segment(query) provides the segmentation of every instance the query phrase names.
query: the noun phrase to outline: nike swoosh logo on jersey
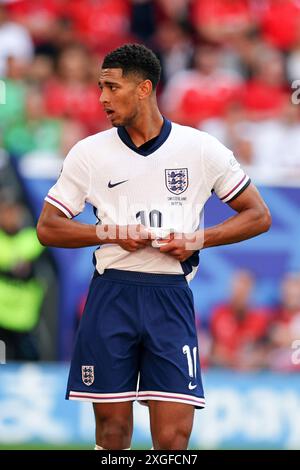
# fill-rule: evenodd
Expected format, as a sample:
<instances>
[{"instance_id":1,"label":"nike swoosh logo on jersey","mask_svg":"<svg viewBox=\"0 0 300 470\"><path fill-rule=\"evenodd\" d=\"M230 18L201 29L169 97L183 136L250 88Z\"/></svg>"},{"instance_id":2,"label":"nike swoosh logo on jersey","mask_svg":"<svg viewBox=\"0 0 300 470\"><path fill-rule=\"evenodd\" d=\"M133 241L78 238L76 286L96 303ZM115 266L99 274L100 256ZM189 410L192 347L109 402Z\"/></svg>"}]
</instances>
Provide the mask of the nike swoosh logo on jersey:
<instances>
[{"instance_id":1,"label":"nike swoosh logo on jersey","mask_svg":"<svg viewBox=\"0 0 300 470\"><path fill-rule=\"evenodd\" d=\"M111 183L111 181L109 181L108 186L108 188L112 188L116 186L124 183L128 181L129 180L125 180L115 183Z\"/></svg>"},{"instance_id":2,"label":"nike swoosh logo on jersey","mask_svg":"<svg viewBox=\"0 0 300 470\"><path fill-rule=\"evenodd\" d=\"M197 383L196 385L192 385L192 384L190 381L188 385L189 390L192 390L196 388L197 387Z\"/></svg>"}]
</instances>

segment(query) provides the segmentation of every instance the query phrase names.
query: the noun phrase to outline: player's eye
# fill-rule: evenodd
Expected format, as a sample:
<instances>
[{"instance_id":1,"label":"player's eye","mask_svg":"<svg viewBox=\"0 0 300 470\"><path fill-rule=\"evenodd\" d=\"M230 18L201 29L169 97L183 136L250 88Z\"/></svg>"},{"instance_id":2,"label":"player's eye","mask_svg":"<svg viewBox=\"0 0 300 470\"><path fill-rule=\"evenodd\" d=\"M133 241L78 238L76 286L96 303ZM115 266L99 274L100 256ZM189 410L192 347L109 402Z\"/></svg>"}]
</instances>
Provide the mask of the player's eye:
<instances>
[{"instance_id":1,"label":"player's eye","mask_svg":"<svg viewBox=\"0 0 300 470\"><path fill-rule=\"evenodd\" d=\"M113 86L110 86L111 91L116 91L117 89L117 87L112 85Z\"/></svg>"}]
</instances>

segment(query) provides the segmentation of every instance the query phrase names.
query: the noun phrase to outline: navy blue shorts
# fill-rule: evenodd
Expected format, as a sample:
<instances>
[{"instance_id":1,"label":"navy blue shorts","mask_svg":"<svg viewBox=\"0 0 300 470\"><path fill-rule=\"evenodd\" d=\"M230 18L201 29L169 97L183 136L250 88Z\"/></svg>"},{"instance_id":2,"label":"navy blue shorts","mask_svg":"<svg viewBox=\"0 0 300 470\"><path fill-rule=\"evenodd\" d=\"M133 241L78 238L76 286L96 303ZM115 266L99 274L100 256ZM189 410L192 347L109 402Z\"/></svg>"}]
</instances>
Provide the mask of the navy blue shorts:
<instances>
[{"instance_id":1,"label":"navy blue shorts","mask_svg":"<svg viewBox=\"0 0 300 470\"><path fill-rule=\"evenodd\" d=\"M192 405L198 408L203 408L205 404L202 385L192 293L183 275L173 275L153 274L123 271L110 269L105 271L103 275L95 274L91 284L86 304L78 332L70 370L66 398L101 403L109 403L138 400L143 403L152 400L178 402Z\"/></svg>"}]
</instances>

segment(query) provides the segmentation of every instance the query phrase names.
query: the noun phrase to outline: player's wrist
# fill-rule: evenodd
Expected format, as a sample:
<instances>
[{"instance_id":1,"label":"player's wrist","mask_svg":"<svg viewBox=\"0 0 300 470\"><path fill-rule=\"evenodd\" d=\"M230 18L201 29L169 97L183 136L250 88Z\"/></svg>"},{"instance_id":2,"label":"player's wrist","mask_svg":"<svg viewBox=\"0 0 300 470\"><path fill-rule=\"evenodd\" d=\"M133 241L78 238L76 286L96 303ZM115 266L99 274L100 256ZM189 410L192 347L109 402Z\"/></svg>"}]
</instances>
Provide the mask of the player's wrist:
<instances>
[{"instance_id":1,"label":"player's wrist","mask_svg":"<svg viewBox=\"0 0 300 470\"><path fill-rule=\"evenodd\" d=\"M204 230L203 235L203 248L208 248L219 245L220 244L218 240L219 228L217 227L211 227L209 228Z\"/></svg>"},{"instance_id":2,"label":"player's wrist","mask_svg":"<svg viewBox=\"0 0 300 470\"><path fill-rule=\"evenodd\" d=\"M111 231L111 235L109 243L114 243L119 245L122 246L122 243L130 238L130 232L129 227L131 226L123 225L115 225L114 227L113 225L113 230Z\"/></svg>"},{"instance_id":3,"label":"player's wrist","mask_svg":"<svg viewBox=\"0 0 300 470\"><path fill-rule=\"evenodd\" d=\"M178 245L183 248L190 251L196 251L202 248L203 244L203 239L202 232L200 231L197 231L193 232L175 233L174 238L175 241L178 241Z\"/></svg>"},{"instance_id":4,"label":"player's wrist","mask_svg":"<svg viewBox=\"0 0 300 470\"><path fill-rule=\"evenodd\" d=\"M96 228L96 233L99 241L101 245L104 244L119 243L119 234L120 230L118 225L97 225Z\"/></svg>"}]
</instances>

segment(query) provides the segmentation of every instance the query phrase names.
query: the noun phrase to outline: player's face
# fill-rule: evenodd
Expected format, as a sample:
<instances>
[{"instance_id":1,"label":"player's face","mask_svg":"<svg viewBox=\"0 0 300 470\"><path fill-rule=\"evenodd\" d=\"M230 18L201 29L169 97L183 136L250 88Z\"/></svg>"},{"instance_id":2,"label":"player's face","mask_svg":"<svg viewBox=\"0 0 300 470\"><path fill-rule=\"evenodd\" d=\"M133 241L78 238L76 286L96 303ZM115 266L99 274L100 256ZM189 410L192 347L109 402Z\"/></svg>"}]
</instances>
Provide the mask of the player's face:
<instances>
[{"instance_id":1,"label":"player's face","mask_svg":"<svg viewBox=\"0 0 300 470\"><path fill-rule=\"evenodd\" d=\"M138 114L140 104L138 90L141 82L138 78L131 74L127 76L123 76L123 72L121 68L109 68L107 69L102 69L100 73L99 85L101 92L100 101L108 118L113 126L130 126Z\"/></svg>"}]
</instances>

